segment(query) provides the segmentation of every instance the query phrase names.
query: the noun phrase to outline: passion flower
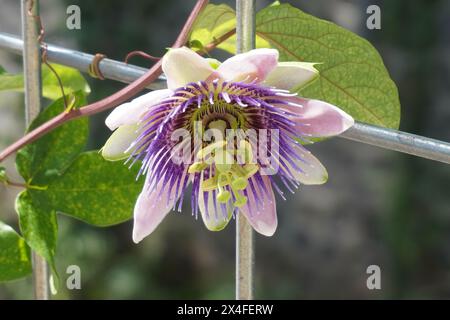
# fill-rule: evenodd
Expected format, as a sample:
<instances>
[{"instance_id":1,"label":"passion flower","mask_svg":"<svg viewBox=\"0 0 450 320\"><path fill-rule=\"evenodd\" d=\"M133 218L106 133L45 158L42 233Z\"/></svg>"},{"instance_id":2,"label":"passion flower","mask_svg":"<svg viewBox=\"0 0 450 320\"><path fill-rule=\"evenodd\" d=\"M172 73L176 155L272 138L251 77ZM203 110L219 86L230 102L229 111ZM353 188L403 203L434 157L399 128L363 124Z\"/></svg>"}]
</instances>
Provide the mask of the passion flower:
<instances>
[{"instance_id":1,"label":"passion flower","mask_svg":"<svg viewBox=\"0 0 450 320\"><path fill-rule=\"evenodd\" d=\"M171 49L163 58L162 67L167 79L168 89L153 91L117 107L106 119L107 126L114 131L102 150L103 156L109 160L127 159L128 165L141 165L139 174L146 175L145 185L135 205L133 239L137 243L152 232L172 209L181 211L186 189L192 184L191 199L192 214L196 217L200 213L207 228L216 231L223 229L235 214L243 214L257 232L267 236L273 235L277 226L276 204L273 189L284 199L283 189L293 192L300 184L323 184L328 176L324 166L302 145L311 138L332 136L342 133L354 124L352 117L333 105L321 101L302 98L295 93L320 76L313 63L295 62L278 62L278 51L273 49L256 49L243 54L236 55L221 63L213 59L204 58L188 48Z\"/></svg>"}]
</instances>

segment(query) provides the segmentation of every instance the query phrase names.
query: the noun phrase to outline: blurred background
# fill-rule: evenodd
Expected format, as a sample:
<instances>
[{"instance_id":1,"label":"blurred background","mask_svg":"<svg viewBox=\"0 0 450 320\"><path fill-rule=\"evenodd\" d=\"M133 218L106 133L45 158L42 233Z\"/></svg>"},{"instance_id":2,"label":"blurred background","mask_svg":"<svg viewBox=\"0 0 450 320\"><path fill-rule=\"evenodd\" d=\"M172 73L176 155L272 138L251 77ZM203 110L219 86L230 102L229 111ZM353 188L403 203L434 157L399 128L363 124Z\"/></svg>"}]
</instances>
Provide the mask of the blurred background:
<instances>
[{"instance_id":1,"label":"blurred background","mask_svg":"<svg viewBox=\"0 0 450 320\"><path fill-rule=\"evenodd\" d=\"M304 187L285 202L278 198L279 228L271 239L256 234L256 299L329 299L450 298L450 169L447 165L336 138L313 145L311 149L329 170L330 179L325 186ZM64 282L67 276L66 267L73 264L80 266L82 274L82 289L72 291L62 288L53 299L201 299L234 299L235 231L234 221L221 233L211 233L188 213L170 215L151 236L138 245L131 242L132 222L108 228L96 228L60 214L57 265ZM304 0L290 0L291 4L309 13L334 22L368 39L377 47L399 89L402 108L401 130L450 142L450 2L445 0L386 1ZM104 52L109 58L121 60L132 50L142 50L154 55L161 55L174 40L195 1L41 0L41 11L47 42L91 53ZM18 93L0 93L0 149L22 135L24 130L23 95ZM0 31L20 35L20 9L18 0L0 0ZM0 218L18 230L14 199L18 191L0 186ZM32 299L31 278L0 285L0 299ZM110 134L103 122L107 112L92 117L89 149L100 148ZM117 91L124 84L88 78L92 91L88 101L94 101ZM381 7L382 29L370 31L366 27L366 9L372 3ZM66 7L76 3L81 9L81 30L66 30ZM381 268L381 290L368 290L366 286L366 268L373 263ZM0 50L0 64L10 73L21 72L21 58ZM135 57L133 63L148 67L150 62ZM14 171L13 161L9 160L6 165L10 172ZM259 8L268 5L271 1L257 1ZM234 1L223 1L233 6Z\"/></svg>"}]
</instances>

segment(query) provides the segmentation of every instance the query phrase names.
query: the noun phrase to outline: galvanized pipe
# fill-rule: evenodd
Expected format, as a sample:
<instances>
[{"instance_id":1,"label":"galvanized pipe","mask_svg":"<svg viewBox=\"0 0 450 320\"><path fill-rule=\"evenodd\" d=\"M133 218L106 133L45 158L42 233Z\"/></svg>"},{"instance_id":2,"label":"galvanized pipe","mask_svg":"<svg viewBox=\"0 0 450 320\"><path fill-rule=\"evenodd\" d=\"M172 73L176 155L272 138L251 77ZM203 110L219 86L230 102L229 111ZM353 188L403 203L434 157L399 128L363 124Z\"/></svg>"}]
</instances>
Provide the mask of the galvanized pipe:
<instances>
[{"instance_id":1,"label":"galvanized pipe","mask_svg":"<svg viewBox=\"0 0 450 320\"><path fill-rule=\"evenodd\" d=\"M354 126L339 136L342 138L348 139L368 144L387 149L409 154L428 159L450 164L450 144L445 142L404 132L356 122Z\"/></svg>"},{"instance_id":2,"label":"galvanized pipe","mask_svg":"<svg viewBox=\"0 0 450 320\"><path fill-rule=\"evenodd\" d=\"M41 79L41 55L38 40L39 27L35 18L39 15L39 5L38 0L21 0L22 27L22 34L24 46L23 62L25 86L25 120L27 127L31 122L39 113L41 109L41 98L42 94ZM48 265L43 257L32 251L34 297L38 300L49 300L49 274Z\"/></svg>"},{"instance_id":3,"label":"galvanized pipe","mask_svg":"<svg viewBox=\"0 0 450 320\"><path fill-rule=\"evenodd\" d=\"M49 61L74 68L82 72L88 73L89 66L93 60L94 55L73 50L50 44L47 44L47 55ZM106 58L99 62L99 68L103 76L107 79L113 80L125 83L130 83L143 75L148 69L137 66L118 61ZM0 33L0 48L4 49L15 54L22 55L23 49L23 43L22 39L7 33ZM148 88L154 90L161 89L166 87L166 82L164 77L160 77L160 79L152 83Z\"/></svg>"}]
</instances>

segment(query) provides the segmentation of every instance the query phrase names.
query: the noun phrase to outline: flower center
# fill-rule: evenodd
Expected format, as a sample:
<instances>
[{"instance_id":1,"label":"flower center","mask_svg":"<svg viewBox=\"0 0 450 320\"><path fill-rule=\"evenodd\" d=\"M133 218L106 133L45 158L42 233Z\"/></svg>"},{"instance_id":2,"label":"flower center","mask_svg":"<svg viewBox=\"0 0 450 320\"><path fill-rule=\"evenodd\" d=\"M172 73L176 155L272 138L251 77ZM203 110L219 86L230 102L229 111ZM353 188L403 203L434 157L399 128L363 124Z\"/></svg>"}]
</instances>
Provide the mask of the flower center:
<instances>
[{"instance_id":1,"label":"flower center","mask_svg":"<svg viewBox=\"0 0 450 320\"><path fill-rule=\"evenodd\" d=\"M201 173L202 181L199 189L204 192L216 190L216 198L219 203L227 203L233 198L235 207L240 207L246 204L248 198L240 192L247 188L249 179L260 169L253 155L253 147L248 138L239 137L237 130L246 130L249 126L249 114L252 108L262 105L254 99L262 96L258 90L262 90L258 87L240 83L230 83L215 81L216 82L190 84L176 91L176 94L183 94L185 99L186 126L193 134L196 130L205 131L214 131L215 133L209 141L203 141L202 147L195 155L194 163L189 166L188 173L192 174ZM201 123L200 128L196 127L195 123Z\"/></svg>"},{"instance_id":2,"label":"flower center","mask_svg":"<svg viewBox=\"0 0 450 320\"><path fill-rule=\"evenodd\" d=\"M151 109L143 118L143 131L135 142L134 147L137 152L132 156L142 160L142 172L152 172L150 179L153 184L158 183L158 179L165 176L174 177L186 170L194 180L193 184L202 192L214 192L219 203L227 203L232 200L235 207L246 205L247 199L245 190L253 176L260 171L261 165L256 149L261 147L260 130L276 129L288 134L293 133L292 125L285 112L275 105L287 103L282 98L291 95L287 92L252 83L216 81L191 83L174 91L173 95ZM182 144L190 149L189 163L171 164L171 150ZM189 141L180 142L172 136L179 129L186 130ZM252 130L259 133L251 137L247 132ZM195 143L197 135L201 137L199 144Z\"/></svg>"}]
</instances>

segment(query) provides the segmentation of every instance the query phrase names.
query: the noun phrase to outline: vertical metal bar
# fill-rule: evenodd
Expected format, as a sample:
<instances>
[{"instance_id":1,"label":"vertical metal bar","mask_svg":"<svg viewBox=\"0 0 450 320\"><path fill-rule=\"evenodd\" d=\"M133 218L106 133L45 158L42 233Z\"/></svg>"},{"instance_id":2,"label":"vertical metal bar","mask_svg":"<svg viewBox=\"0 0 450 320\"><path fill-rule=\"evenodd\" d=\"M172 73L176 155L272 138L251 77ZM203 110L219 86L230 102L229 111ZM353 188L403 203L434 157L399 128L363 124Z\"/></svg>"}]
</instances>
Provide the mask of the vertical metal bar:
<instances>
[{"instance_id":1,"label":"vertical metal bar","mask_svg":"<svg viewBox=\"0 0 450 320\"><path fill-rule=\"evenodd\" d=\"M238 214L236 218L236 300L251 300L254 296L254 281L253 277L254 261L254 242L253 231L245 216ZM237 53L247 52L255 47L255 0L236 0L237 26L236 24L237 40Z\"/></svg>"},{"instance_id":2,"label":"vertical metal bar","mask_svg":"<svg viewBox=\"0 0 450 320\"><path fill-rule=\"evenodd\" d=\"M38 41L38 27L33 15L37 16L39 12L38 4L38 0L21 0L22 22L22 34L24 45L23 65L25 78L25 119L27 126L39 114L41 106L41 66L40 47Z\"/></svg>"},{"instance_id":3,"label":"vertical metal bar","mask_svg":"<svg viewBox=\"0 0 450 320\"><path fill-rule=\"evenodd\" d=\"M39 114L41 107L41 62L40 45L38 41L39 31L39 27L35 18L39 15L39 5L38 0L21 0L22 28L22 34L24 45L23 65L25 82L25 120L27 127L35 117ZM49 279L48 266L45 260L40 256L34 252L32 253L33 271L34 297L38 300L49 300Z\"/></svg>"}]
</instances>

